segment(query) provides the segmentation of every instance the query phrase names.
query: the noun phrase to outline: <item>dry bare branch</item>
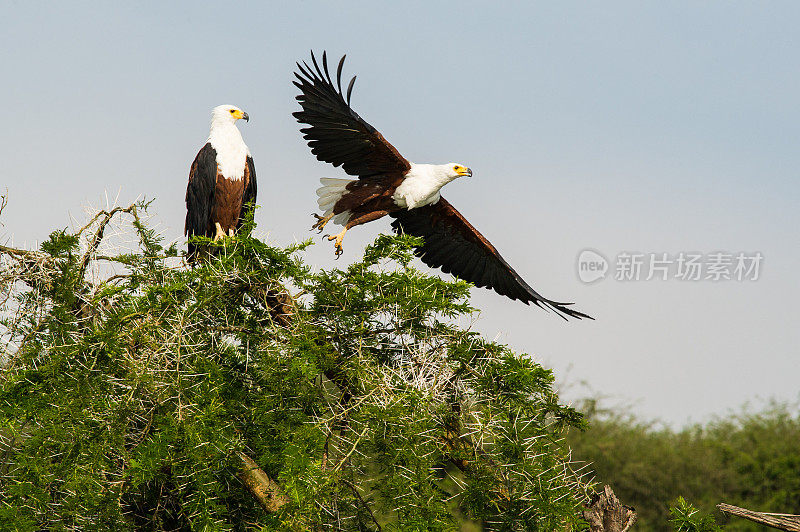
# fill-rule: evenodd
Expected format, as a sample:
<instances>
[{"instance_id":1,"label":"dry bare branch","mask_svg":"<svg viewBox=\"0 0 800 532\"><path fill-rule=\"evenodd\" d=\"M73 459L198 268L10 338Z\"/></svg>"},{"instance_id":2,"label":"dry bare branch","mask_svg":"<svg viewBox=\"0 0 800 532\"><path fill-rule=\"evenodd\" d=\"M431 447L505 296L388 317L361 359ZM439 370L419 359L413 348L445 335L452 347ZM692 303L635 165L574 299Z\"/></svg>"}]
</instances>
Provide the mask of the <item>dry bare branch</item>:
<instances>
[{"instance_id":1,"label":"dry bare branch","mask_svg":"<svg viewBox=\"0 0 800 532\"><path fill-rule=\"evenodd\" d=\"M788 514L758 512L723 503L721 503L716 506L720 511L777 529L789 532L800 532L800 515Z\"/></svg>"}]
</instances>

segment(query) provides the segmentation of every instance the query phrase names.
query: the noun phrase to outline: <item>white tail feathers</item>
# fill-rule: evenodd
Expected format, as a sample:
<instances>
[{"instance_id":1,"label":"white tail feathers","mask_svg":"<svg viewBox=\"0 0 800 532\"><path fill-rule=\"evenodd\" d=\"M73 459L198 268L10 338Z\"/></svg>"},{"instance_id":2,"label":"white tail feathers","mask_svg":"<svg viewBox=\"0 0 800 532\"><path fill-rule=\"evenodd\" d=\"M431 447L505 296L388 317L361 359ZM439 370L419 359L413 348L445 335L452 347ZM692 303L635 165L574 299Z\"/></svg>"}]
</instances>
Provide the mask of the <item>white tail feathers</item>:
<instances>
[{"instance_id":1,"label":"white tail feathers","mask_svg":"<svg viewBox=\"0 0 800 532\"><path fill-rule=\"evenodd\" d=\"M345 194L347 185L356 180L333 178L320 178L320 181L323 186L317 189L318 201L319 208L323 211L323 216L327 216L332 212L335 205L341 198ZM345 211L335 216L332 221L339 225L345 225L349 219L350 211Z\"/></svg>"}]
</instances>

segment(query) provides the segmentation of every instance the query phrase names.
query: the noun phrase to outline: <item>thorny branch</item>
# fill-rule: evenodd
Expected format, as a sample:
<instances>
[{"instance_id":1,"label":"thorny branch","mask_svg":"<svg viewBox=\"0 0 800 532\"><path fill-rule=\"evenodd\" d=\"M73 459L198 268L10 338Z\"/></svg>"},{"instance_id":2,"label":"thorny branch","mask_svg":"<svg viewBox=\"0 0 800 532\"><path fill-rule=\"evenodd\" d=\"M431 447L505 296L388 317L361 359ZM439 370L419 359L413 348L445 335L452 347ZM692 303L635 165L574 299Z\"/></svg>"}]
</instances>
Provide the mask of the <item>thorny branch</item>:
<instances>
[{"instance_id":1,"label":"thorny branch","mask_svg":"<svg viewBox=\"0 0 800 532\"><path fill-rule=\"evenodd\" d=\"M140 222L137 209L137 204L135 203L126 208L116 207L110 211L102 210L95 215L90 222L78 231L77 236L90 227L102 216L104 217L100 223L87 249L82 258L78 278L82 280L84 277L86 269L93 254L95 254L102 241L104 233L106 227L117 213L123 213L132 214L136 221Z\"/></svg>"},{"instance_id":2,"label":"thorny branch","mask_svg":"<svg viewBox=\"0 0 800 532\"><path fill-rule=\"evenodd\" d=\"M382 531L383 530L380 524L374 515L369 505L364 500L359 491L357 487L346 479L342 479L342 482L350 488L362 506L366 509L376 526L378 531Z\"/></svg>"},{"instance_id":3,"label":"thorny branch","mask_svg":"<svg viewBox=\"0 0 800 532\"><path fill-rule=\"evenodd\" d=\"M90 293L95 287L85 279L86 270L93 259L124 263L117 257L96 254L103 241L107 227L118 214L131 214L137 224L141 224L138 208L140 204L134 203L126 207L116 207L108 211L103 209L97 213L73 235L77 237L97 225L80 260L79 272L77 277L81 285L74 288L77 299L75 311L78 319L86 318L85 314L89 304L83 294ZM0 280L5 282L5 291L13 290L13 280L19 280L36 290L47 284L60 258L41 252L0 245L0 255L5 255L12 258L13 264L0 264ZM288 502L279 485L269 478L259 466L249 457L243 453L238 453L243 464L238 475L248 489L266 511L274 512ZM275 320L285 325L293 311L292 306L294 302L288 294L269 291L262 294L267 303L276 308L273 316ZM107 278L104 282L127 278L126 274L114 274ZM0 214L7 204L7 196L3 194L0 198ZM41 327L41 323L22 339L22 344ZM233 328L218 328L223 332L234 332ZM152 420L152 416L145 431L144 438Z\"/></svg>"},{"instance_id":4,"label":"thorny branch","mask_svg":"<svg viewBox=\"0 0 800 532\"><path fill-rule=\"evenodd\" d=\"M34 251L27 250L14 248L2 245L0 245L0 252L11 256L28 258L33 259L41 259L47 256L42 253Z\"/></svg>"}]
</instances>

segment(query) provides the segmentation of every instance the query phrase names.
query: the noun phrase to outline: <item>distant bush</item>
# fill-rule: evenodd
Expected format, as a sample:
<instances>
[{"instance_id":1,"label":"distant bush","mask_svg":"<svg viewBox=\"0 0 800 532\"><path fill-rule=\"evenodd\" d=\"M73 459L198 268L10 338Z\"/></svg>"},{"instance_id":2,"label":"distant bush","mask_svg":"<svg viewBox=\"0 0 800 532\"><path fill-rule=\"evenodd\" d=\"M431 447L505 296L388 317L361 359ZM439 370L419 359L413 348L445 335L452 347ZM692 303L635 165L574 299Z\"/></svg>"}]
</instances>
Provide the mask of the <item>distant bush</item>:
<instances>
[{"instance_id":1,"label":"distant bush","mask_svg":"<svg viewBox=\"0 0 800 532\"><path fill-rule=\"evenodd\" d=\"M598 411L595 401L587 401L584 406L589 416L590 428L584 432L572 430L566 438L573 450L573 459L589 461L598 481L610 484L623 502L636 508L638 514L637 529L643 532L665 532L671 530L670 520L676 518L667 504L680 496L692 501L704 513L716 512L719 521L726 522L725 531L738 532L765 530L757 524L736 518L730 519L715 511L715 505L724 502L757 511L800 514L800 410L795 404L771 403L758 412L743 411L725 418L719 418L705 424L697 424L678 430L655 426L616 411Z\"/></svg>"}]
</instances>

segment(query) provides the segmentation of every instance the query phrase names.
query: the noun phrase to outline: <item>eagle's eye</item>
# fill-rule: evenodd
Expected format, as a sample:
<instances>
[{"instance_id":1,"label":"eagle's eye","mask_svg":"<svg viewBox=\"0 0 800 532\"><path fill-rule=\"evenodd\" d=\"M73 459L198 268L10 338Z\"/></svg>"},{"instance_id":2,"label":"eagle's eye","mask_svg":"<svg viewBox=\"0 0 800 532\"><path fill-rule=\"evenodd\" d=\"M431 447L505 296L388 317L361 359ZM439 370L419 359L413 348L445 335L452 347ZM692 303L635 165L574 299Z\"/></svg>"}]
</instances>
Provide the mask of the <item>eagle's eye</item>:
<instances>
[{"instance_id":1,"label":"eagle's eye","mask_svg":"<svg viewBox=\"0 0 800 532\"><path fill-rule=\"evenodd\" d=\"M458 171L460 170L460 166L457 165L453 167L453 170L457 172Z\"/></svg>"},{"instance_id":2,"label":"eagle's eye","mask_svg":"<svg viewBox=\"0 0 800 532\"><path fill-rule=\"evenodd\" d=\"M236 113L235 112L234 108L233 110L232 108L229 112L232 114Z\"/></svg>"}]
</instances>

